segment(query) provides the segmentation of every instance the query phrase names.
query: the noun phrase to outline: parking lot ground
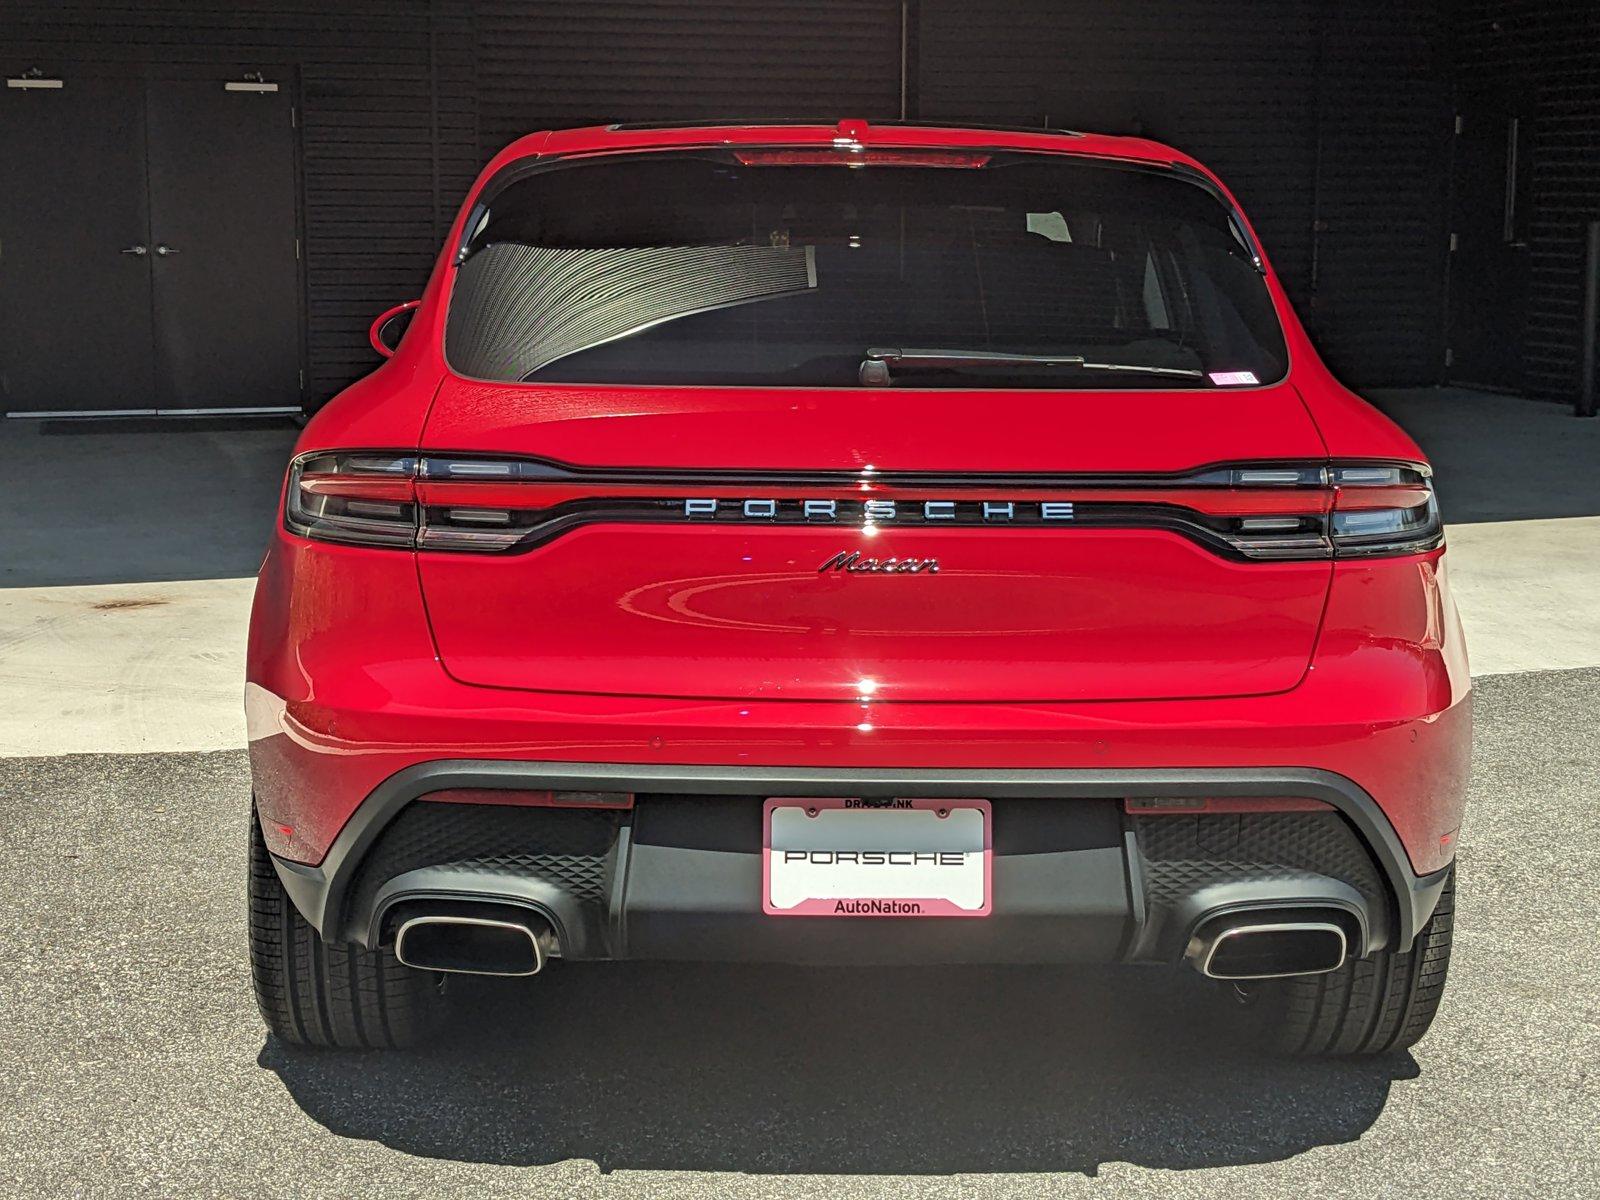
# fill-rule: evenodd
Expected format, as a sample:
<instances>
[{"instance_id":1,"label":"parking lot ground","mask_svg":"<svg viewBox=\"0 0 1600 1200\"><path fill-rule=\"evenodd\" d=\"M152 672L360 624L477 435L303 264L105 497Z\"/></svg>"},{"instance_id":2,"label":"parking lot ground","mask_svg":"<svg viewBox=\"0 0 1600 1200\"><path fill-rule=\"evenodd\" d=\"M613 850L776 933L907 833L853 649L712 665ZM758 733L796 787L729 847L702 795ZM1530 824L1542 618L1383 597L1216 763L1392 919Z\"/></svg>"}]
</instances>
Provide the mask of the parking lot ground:
<instances>
[{"instance_id":1,"label":"parking lot ground","mask_svg":"<svg viewBox=\"0 0 1600 1200\"><path fill-rule=\"evenodd\" d=\"M1600 1195L1600 933L1600 669L1497 676L1480 682L1474 803L1463 839L1454 974L1435 1032L1412 1053L1391 1059L1295 1062L1250 1053L1208 1016L1202 982L1190 976L1029 970L822 971L725 967L555 966L540 978L464 988L454 1036L419 1055L308 1055L265 1037L249 996L242 913L248 780L242 751L14 758L0 764L0 1194L26 1196L305 1196L973 1197L1009 1195L1579 1197Z\"/></svg>"}]
</instances>

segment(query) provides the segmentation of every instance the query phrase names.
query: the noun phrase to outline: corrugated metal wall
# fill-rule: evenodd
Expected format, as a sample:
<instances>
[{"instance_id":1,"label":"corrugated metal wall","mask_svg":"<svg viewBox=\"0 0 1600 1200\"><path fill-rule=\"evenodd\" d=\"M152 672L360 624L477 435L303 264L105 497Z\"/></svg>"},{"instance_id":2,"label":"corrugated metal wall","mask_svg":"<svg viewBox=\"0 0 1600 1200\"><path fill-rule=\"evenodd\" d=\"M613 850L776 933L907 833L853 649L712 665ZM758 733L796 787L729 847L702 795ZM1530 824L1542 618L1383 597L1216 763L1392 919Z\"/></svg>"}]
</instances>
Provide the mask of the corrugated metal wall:
<instances>
[{"instance_id":1,"label":"corrugated metal wall","mask_svg":"<svg viewBox=\"0 0 1600 1200\"><path fill-rule=\"evenodd\" d=\"M1532 126L1525 145L1531 156L1530 279L1524 361L1529 390L1553 399L1570 400L1578 388L1584 225L1600 217L1600 4L1575 0L1456 0L1454 18L1462 79L1493 79L1523 94L1531 104Z\"/></svg>"},{"instance_id":2,"label":"corrugated metal wall","mask_svg":"<svg viewBox=\"0 0 1600 1200\"><path fill-rule=\"evenodd\" d=\"M697 119L830 114L893 117L900 111L900 0L810 0L802 5L783 0L619 0L477 0L481 146L487 155L529 130L614 121L685 121Z\"/></svg>"},{"instance_id":3,"label":"corrugated metal wall","mask_svg":"<svg viewBox=\"0 0 1600 1200\"><path fill-rule=\"evenodd\" d=\"M1319 16L1317 148L1311 217L1314 259L1305 316L1330 364L1351 382L1377 384L1439 383L1444 366L1451 138L1450 69L1440 0L1391 0L1383 5L1322 4Z\"/></svg>"},{"instance_id":4,"label":"corrugated metal wall","mask_svg":"<svg viewBox=\"0 0 1600 1200\"><path fill-rule=\"evenodd\" d=\"M922 0L909 6L910 110L921 117L1108 127L1136 122L1214 165L1241 196L1329 362L1354 384L1436 381L1442 368L1451 65L1447 29L1459 22L1462 69L1517 73L1538 91L1535 255L1529 362L1541 389L1569 393L1575 369L1579 221L1600 207L1600 7L1545 0L1391 0L1380 6L1321 0L1156 0L1112 5L1090 0ZM341 0L243 0L233 3L13 2L0 13L0 70L77 71L169 63L291 71L301 88L309 399L313 403L372 366L364 329L376 310L415 294L436 250L439 232L484 156L527 129L600 120L815 114L897 115L901 101L902 5L898 0L591 0Z\"/></svg>"},{"instance_id":5,"label":"corrugated metal wall","mask_svg":"<svg viewBox=\"0 0 1600 1200\"><path fill-rule=\"evenodd\" d=\"M264 0L227 4L11 3L0 11L0 71L10 76L32 68L67 77L99 71L157 71L163 66L215 66L224 79L252 69L290 85L298 74L302 149L307 331L307 401L316 403L374 366L365 330L377 311L416 294L437 250L443 229L478 166L471 11L454 0L344 0L336 6L308 0Z\"/></svg>"}]
</instances>

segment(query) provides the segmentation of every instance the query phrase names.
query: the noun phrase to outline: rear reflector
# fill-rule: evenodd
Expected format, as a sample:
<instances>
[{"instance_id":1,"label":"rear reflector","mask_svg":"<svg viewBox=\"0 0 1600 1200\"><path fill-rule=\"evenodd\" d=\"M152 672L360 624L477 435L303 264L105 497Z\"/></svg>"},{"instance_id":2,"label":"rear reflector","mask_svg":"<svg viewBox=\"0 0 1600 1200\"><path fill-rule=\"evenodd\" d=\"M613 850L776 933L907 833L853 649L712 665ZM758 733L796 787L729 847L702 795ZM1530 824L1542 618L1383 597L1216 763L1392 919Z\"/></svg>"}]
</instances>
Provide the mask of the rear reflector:
<instances>
[{"instance_id":1,"label":"rear reflector","mask_svg":"<svg viewBox=\"0 0 1600 1200\"><path fill-rule=\"evenodd\" d=\"M451 803L535 807L610 809L627 809L633 806L634 796L630 793L566 790L538 790L518 789L466 788L443 790L423 795L424 800Z\"/></svg>"},{"instance_id":2,"label":"rear reflector","mask_svg":"<svg viewBox=\"0 0 1600 1200\"><path fill-rule=\"evenodd\" d=\"M1297 797L1183 797L1179 798L1129 798L1124 800L1124 811L1138 815L1172 815L1227 814L1326 811L1332 807L1326 803L1315 799Z\"/></svg>"}]
</instances>

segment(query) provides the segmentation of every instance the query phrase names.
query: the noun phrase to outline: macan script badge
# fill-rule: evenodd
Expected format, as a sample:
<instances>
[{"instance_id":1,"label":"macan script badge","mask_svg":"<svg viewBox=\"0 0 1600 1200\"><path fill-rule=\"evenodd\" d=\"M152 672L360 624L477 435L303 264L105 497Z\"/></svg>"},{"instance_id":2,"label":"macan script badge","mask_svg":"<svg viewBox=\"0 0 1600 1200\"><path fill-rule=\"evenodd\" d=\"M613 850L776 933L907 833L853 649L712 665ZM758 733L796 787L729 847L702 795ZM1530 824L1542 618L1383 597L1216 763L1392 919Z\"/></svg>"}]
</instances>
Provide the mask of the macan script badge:
<instances>
[{"instance_id":1,"label":"macan script badge","mask_svg":"<svg viewBox=\"0 0 1600 1200\"><path fill-rule=\"evenodd\" d=\"M938 558L882 558L863 557L860 551L840 551L818 567L818 573L835 572L877 574L937 574L940 568Z\"/></svg>"}]
</instances>

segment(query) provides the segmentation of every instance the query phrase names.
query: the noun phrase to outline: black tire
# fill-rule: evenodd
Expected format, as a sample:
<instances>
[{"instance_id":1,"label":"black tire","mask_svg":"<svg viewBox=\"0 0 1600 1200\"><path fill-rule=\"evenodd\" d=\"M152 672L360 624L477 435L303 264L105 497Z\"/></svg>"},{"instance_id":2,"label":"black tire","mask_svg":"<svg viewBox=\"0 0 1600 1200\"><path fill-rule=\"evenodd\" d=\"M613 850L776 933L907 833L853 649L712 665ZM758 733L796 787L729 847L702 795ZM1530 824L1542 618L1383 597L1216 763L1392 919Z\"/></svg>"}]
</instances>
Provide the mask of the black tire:
<instances>
[{"instance_id":1,"label":"black tire","mask_svg":"<svg viewBox=\"0 0 1600 1200\"><path fill-rule=\"evenodd\" d=\"M1452 868L1434 912L1411 947L1404 951L1381 951L1326 974L1272 981L1244 997L1254 1017L1268 1028L1275 1049L1286 1054L1312 1056L1376 1055L1403 1052L1425 1036L1438 1010L1446 982L1452 939L1455 878Z\"/></svg>"},{"instance_id":2,"label":"black tire","mask_svg":"<svg viewBox=\"0 0 1600 1200\"><path fill-rule=\"evenodd\" d=\"M402 966L391 953L325 942L293 905L273 868L257 820L252 812L249 857L249 935L252 978L257 1005L271 1033L287 1044L306 1047L355 1050L405 1047L416 1044L437 1025L444 1008L440 976Z\"/></svg>"}]
</instances>

